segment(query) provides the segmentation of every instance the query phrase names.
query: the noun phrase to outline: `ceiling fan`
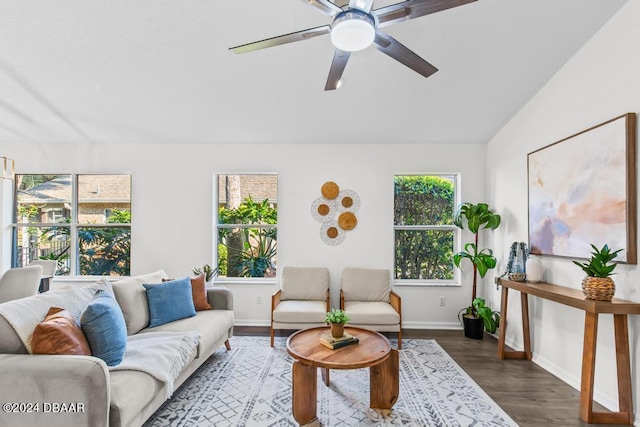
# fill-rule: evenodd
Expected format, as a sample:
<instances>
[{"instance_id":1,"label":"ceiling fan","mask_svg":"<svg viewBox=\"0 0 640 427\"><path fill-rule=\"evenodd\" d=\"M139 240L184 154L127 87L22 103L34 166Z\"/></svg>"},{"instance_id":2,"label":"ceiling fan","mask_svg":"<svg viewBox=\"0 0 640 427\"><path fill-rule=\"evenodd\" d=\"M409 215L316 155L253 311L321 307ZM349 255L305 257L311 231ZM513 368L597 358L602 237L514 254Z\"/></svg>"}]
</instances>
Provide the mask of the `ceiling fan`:
<instances>
[{"instance_id":1,"label":"ceiling fan","mask_svg":"<svg viewBox=\"0 0 640 427\"><path fill-rule=\"evenodd\" d=\"M439 70L380 29L389 25L470 3L477 0L409 0L372 10L374 0L349 0L348 4L341 6L329 0L301 0L334 19L331 25L325 25L229 48L234 52L239 54L293 42L307 40L314 37L330 34L332 42L336 48L324 91L336 89L351 53L364 49L373 43L377 49L427 78Z\"/></svg>"}]
</instances>

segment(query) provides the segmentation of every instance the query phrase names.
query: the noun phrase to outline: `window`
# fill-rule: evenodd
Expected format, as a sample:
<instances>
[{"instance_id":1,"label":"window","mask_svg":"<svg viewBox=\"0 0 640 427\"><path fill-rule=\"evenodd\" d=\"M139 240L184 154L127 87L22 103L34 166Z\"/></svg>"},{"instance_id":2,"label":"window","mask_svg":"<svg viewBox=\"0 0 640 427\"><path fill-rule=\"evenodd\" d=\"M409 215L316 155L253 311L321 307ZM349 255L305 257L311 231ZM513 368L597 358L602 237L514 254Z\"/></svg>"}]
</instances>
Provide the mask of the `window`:
<instances>
[{"instance_id":1,"label":"window","mask_svg":"<svg viewBox=\"0 0 640 427\"><path fill-rule=\"evenodd\" d=\"M118 276L130 274L131 211L131 175L29 175L16 175L13 247L13 266L18 267L27 265L35 259L53 259L58 261L57 275L105 275Z\"/></svg>"},{"instance_id":2,"label":"window","mask_svg":"<svg viewBox=\"0 0 640 427\"><path fill-rule=\"evenodd\" d=\"M217 190L218 200L216 236L217 256L217 278L274 278L276 274L277 248L277 174L243 174L241 175L217 175Z\"/></svg>"},{"instance_id":3,"label":"window","mask_svg":"<svg viewBox=\"0 0 640 427\"><path fill-rule=\"evenodd\" d=\"M453 222L456 203L456 175L396 175L394 179L394 237L395 245L394 276L396 280L440 282L444 284L453 281L455 275L453 257L458 231Z\"/></svg>"}]
</instances>

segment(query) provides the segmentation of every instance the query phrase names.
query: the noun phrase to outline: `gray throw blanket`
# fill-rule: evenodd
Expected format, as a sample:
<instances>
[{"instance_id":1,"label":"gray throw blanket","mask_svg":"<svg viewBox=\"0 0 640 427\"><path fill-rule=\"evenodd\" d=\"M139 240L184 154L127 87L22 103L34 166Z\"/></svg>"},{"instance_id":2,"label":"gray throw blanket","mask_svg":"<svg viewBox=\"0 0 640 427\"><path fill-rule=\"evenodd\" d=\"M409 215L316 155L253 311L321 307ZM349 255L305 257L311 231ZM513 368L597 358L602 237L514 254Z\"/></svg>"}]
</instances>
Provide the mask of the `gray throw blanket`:
<instances>
[{"instance_id":1,"label":"gray throw blanket","mask_svg":"<svg viewBox=\"0 0 640 427\"><path fill-rule=\"evenodd\" d=\"M194 331L184 332L147 332L129 336L127 340L127 345L123 360L119 365L108 367L109 371L136 370L144 372L165 383L166 387L166 399L170 398L174 390L174 382L184 368L195 356L200 337L199 333Z\"/></svg>"}]
</instances>

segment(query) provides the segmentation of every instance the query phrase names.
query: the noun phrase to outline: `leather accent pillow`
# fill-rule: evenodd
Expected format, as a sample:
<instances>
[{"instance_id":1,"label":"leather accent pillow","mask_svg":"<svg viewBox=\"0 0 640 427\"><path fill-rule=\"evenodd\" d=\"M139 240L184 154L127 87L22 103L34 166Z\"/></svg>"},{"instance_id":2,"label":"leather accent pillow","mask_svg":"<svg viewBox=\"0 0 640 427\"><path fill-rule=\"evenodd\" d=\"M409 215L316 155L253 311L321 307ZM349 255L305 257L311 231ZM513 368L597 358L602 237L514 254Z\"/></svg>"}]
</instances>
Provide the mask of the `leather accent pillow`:
<instances>
[{"instance_id":1,"label":"leather accent pillow","mask_svg":"<svg viewBox=\"0 0 640 427\"><path fill-rule=\"evenodd\" d=\"M191 277L190 279L192 290L192 295L194 306L196 311L211 310L212 308L207 299L207 294L205 278L204 274L199 274L201 275L195 277Z\"/></svg>"},{"instance_id":2,"label":"leather accent pillow","mask_svg":"<svg viewBox=\"0 0 640 427\"><path fill-rule=\"evenodd\" d=\"M70 355L91 355L91 351L86 338L80 326L72 315L65 309L51 306L43 322L39 323L36 327L33 333L31 346L33 354Z\"/></svg>"},{"instance_id":3,"label":"leather accent pillow","mask_svg":"<svg viewBox=\"0 0 640 427\"><path fill-rule=\"evenodd\" d=\"M196 311L211 310L212 306L208 303L206 285L204 273L202 273L198 276L192 277L190 279L192 290L192 295L194 306ZM163 284L165 282L176 280L174 279L162 279Z\"/></svg>"}]
</instances>

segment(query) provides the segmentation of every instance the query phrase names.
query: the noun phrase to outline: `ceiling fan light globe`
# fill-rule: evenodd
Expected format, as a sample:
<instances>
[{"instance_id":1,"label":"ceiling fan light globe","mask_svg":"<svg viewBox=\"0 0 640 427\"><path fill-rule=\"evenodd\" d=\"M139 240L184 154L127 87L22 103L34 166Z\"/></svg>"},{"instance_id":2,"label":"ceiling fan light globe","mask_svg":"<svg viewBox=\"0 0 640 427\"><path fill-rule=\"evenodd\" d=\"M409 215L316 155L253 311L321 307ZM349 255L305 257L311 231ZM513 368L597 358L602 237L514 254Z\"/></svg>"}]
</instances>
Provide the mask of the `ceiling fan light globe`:
<instances>
[{"instance_id":1,"label":"ceiling fan light globe","mask_svg":"<svg viewBox=\"0 0 640 427\"><path fill-rule=\"evenodd\" d=\"M353 10L339 15L334 21L331 33L331 40L335 47L344 51L353 52L365 49L373 43L375 36L375 27L373 21L369 15L363 12Z\"/></svg>"}]
</instances>

